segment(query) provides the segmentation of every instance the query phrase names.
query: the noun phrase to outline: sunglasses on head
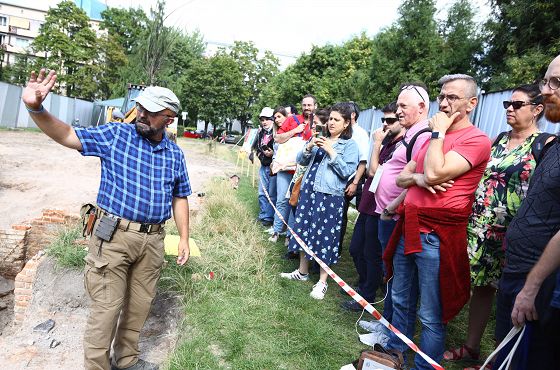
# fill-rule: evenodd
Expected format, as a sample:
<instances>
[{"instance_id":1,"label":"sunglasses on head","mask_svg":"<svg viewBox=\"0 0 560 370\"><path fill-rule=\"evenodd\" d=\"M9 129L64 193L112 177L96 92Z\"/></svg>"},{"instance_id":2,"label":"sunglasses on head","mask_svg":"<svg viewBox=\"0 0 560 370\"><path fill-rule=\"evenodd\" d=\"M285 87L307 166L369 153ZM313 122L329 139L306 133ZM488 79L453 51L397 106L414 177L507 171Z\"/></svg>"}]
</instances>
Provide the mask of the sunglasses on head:
<instances>
[{"instance_id":1,"label":"sunglasses on head","mask_svg":"<svg viewBox=\"0 0 560 370\"><path fill-rule=\"evenodd\" d=\"M521 108L526 105L536 105L538 104L533 102L517 101L503 101L503 105L504 109L508 109L511 106L516 110Z\"/></svg>"},{"instance_id":2,"label":"sunglasses on head","mask_svg":"<svg viewBox=\"0 0 560 370\"><path fill-rule=\"evenodd\" d=\"M413 85L406 85L401 88L401 91L406 90L412 90L412 89L416 91L421 98L424 103L426 103L426 101L423 96L421 92L418 90L417 86ZM424 89L421 87L420 87L420 88Z\"/></svg>"},{"instance_id":3,"label":"sunglasses on head","mask_svg":"<svg viewBox=\"0 0 560 370\"><path fill-rule=\"evenodd\" d=\"M381 122L390 125L388 124L393 124L399 120L398 118L393 117L389 117L387 118L383 117L382 119L381 117Z\"/></svg>"}]
</instances>

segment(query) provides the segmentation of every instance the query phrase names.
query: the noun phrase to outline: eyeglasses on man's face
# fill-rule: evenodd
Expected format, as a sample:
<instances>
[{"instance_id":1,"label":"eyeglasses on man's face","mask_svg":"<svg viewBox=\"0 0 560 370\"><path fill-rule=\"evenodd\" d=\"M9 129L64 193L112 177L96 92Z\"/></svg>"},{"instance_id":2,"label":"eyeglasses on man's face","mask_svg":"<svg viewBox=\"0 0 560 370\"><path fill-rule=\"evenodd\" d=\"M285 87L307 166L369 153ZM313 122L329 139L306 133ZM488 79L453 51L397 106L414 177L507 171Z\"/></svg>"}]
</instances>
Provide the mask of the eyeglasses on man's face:
<instances>
[{"instance_id":1,"label":"eyeglasses on man's face","mask_svg":"<svg viewBox=\"0 0 560 370\"><path fill-rule=\"evenodd\" d=\"M154 118L158 116L162 116L170 118L174 118L173 116L157 112L151 112L147 111L144 107L139 104L136 104L136 109L139 115L140 114L146 113L149 117Z\"/></svg>"},{"instance_id":2,"label":"eyeglasses on man's face","mask_svg":"<svg viewBox=\"0 0 560 370\"><path fill-rule=\"evenodd\" d=\"M381 118L381 120L384 125L385 123L389 125L392 124L396 123L395 122L399 121L399 119L394 117L385 117Z\"/></svg>"},{"instance_id":3,"label":"eyeglasses on man's face","mask_svg":"<svg viewBox=\"0 0 560 370\"><path fill-rule=\"evenodd\" d=\"M452 94L441 94L436 97L438 104L440 104L444 101L442 100L447 100L449 104L453 104L455 102L459 100L467 99L470 97L460 97L456 95Z\"/></svg>"},{"instance_id":4,"label":"eyeglasses on man's face","mask_svg":"<svg viewBox=\"0 0 560 370\"><path fill-rule=\"evenodd\" d=\"M541 91L545 88L544 87L548 85L548 87L552 90L557 90L560 86L560 78L558 77L550 77L548 80L545 78L540 81L539 82L539 87Z\"/></svg>"},{"instance_id":5,"label":"eyeglasses on man's face","mask_svg":"<svg viewBox=\"0 0 560 370\"><path fill-rule=\"evenodd\" d=\"M424 103L426 103L426 102L423 96L415 85L406 85L401 88L401 91L406 90L410 90L414 89L418 94L421 98Z\"/></svg>"},{"instance_id":6,"label":"eyeglasses on man's face","mask_svg":"<svg viewBox=\"0 0 560 370\"><path fill-rule=\"evenodd\" d=\"M513 109L517 110L521 108L526 105L536 105L538 104L533 102L517 101L503 101L503 105L504 109L508 109L511 105L513 108Z\"/></svg>"}]
</instances>

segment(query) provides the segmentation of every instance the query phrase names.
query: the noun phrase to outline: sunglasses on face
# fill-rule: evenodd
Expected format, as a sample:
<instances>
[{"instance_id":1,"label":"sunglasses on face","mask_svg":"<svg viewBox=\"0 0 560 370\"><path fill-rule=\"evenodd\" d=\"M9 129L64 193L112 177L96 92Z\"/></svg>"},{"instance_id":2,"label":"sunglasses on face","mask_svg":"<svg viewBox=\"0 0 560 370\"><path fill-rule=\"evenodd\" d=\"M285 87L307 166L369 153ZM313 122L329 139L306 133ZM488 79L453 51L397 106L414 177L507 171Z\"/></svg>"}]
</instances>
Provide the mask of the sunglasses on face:
<instances>
[{"instance_id":1,"label":"sunglasses on face","mask_svg":"<svg viewBox=\"0 0 560 370\"><path fill-rule=\"evenodd\" d=\"M393 117L389 117L387 118L383 117L382 119L381 117L381 122L385 124L385 123L389 125L392 124L393 124L399 120L398 118Z\"/></svg>"},{"instance_id":2,"label":"sunglasses on face","mask_svg":"<svg viewBox=\"0 0 560 370\"><path fill-rule=\"evenodd\" d=\"M149 117L154 118L158 116L162 116L170 118L175 118L172 116L157 112L152 112L148 111L142 106L138 104L136 104L136 109L138 113L138 114L142 114L145 112Z\"/></svg>"},{"instance_id":3,"label":"sunglasses on face","mask_svg":"<svg viewBox=\"0 0 560 370\"><path fill-rule=\"evenodd\" d=\"M537 105L537 103L521 101L503 101L503 105L504 109L508 109L511 106L516 110L521 108L526 105Z\"/></svg>"},{"instance_id":4,"label":"sunglasses on face","mask_svg":"<svg viewBox=\"0 0 560 370\"><path fill-rule=\"evenodd\" d=\"M426 103L426 102L423 96L415 85L406 85L401 88L401 91L406 90L410 90L414 89L418 94L421 98L424 103Z\"/></svg>"},{"instance_id":5,"label":"sunglasses on face","mask_svg":"<svg viewBox=\"0 0 560 370\"><path fill-rule=\"evenodd\" d=\"M557 90L560 86L560 78L558 77L550 77L548 80L545 78L540 81L539 82L539 87L541 91L545 88L544 87L548 85L548 87L552 90Z\"/></svg>"}]
</instances>

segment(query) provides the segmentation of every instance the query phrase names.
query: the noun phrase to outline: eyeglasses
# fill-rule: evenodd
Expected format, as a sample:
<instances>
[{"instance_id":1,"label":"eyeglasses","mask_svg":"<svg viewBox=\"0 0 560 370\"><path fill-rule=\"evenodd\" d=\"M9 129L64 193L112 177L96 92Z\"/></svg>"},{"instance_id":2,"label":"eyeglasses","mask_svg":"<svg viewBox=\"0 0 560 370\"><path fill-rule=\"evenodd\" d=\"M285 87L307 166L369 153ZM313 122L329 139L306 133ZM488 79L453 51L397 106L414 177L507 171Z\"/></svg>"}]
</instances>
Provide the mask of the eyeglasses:
<instances>
[{"instance_id":1,"label":"eyeglasses","mask_svg":"<svg viewBox=\"0 0 560 370\"><path fill-rule=\"evenodd\" d=\"M440 104L444 101L442 100L447 100L449 104L453 104L455 101L471 98L469 97L460 97L456 95L452 94L447 95L445 94L441 94L436 97L438 104Z\"/></svg>"},{"instance_id":2,"label":"eyeglasses","mask_svg":"<svg viewBox=\"0 0 560 370\"><path fill-rule=\"evenodd\" d=\"M393 124L398 121L399 121L399 118L392 117L388 117L388 118L383 117L382 119L381 117L381 122L384 123L389 124L387 125Z\"/></svg>"},{"instance_id":3,"label":"eyeglasses","mask_svg":"<svg viewBox=\"0 0 560 370\"><path fill-rule=\"evenodd\" d=\"M410 90L414 89L418 94L421 98L424 103L426 102L423 96L420 92L415 85L406 85L401 88L401 91L406 90Z\"/></svg>"},{"instance_id":4,"label":"eyeglasses","mask_svg":"<svg viewBox=\"0 0 560 370\"><path fill-rule=\"evenodd\" d=\"M521 108L526 105L536 105L538 104L533 102L517 101L503 101L503 105L504 109L508 109L511 106L516 110Z\"/></svg>"},{"instance_id":5,"label":"eyeglasses","mask_svg":"<svg viewBox=\"0 0 560 370\"><path fill-rule=\"evenodd\" d=\"M557 90L560 86L560 78L558 77L551 77L551 78L547 80L546 78L542 79L539 83L539 87L541 91L545 88L544 87L548 85L548 87L552 90Z\"/></svg>"},{"instance_id":6,"label":"eyeglasses","mask_svg":"<svg viewBox=\"0 0 560 370\"><path fill-rule=\"evenodd\" d=\"M136 104L136 109L139 115L140 114L146 113L149 117L154 118L158 116L162 116L170 118L174 118L173 116L160 113L156 112L152 112L148 111L142 106L138 104Z\"/></svg>"}]
</instances>

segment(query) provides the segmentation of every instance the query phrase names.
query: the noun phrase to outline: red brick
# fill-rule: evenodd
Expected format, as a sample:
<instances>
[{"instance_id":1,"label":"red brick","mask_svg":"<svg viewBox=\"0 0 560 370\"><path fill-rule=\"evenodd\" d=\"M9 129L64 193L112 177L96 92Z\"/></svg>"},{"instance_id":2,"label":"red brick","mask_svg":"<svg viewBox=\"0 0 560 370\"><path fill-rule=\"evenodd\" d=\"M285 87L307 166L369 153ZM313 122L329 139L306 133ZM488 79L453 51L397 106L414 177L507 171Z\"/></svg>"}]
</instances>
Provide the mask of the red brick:
<instances>
[{"instance_id":1,"label":"red brick","mask_svg":"<svg viewBox=\"0 0 560 370\"><path fill-rule=\"evenodd\" d=\"M20 288L16 288L14 289L14 293L17 297L17 295L26 295L31 293L31 291L30 289Z\"/></svg>"},{"instance_id":2,"label":"red brick","mask_svg":"<svg viewBox=\"0 0 560 370\"><path fill-rule=\"evenodd\" d=\"M25 231L31 229L31 225L25 224L14 224L13 226L12 224L12 229L17 230L21 230Z\"/></svg>"},{"instance_id":3,"label":"red brick","mask_svg":"<svg viewBox=\"0 0 560 370\"><path fill-rule=\"evenodd\" d=\"M22 282L20 281L16 281L15 284L15 288L27 288L27 283ZM31 285L30 283L29 285Z\"/></svg>"},{"instance_id":4,"label":"red brick","mask_svg":"<svg viewBox=\"0 0 560 370\"><path fill-rule=\"evenodd\" d=\"M15 320L21 322L19 321L23 321L24 317L24 314L20 313L16 313L15 316Z\"/></svg>"},{"instance_id":5,"label":"red brick","mask_svg":"<svg viewBox=\"0 0 560 370\"><path fill-rule=\"evenodd\" d=\"M22 281L26 283L32 283L34 280L34 276L32 276L22 275L20 281ZM19 274L18 276L20 276Z\"/></svg>"},{"instance_id":6,"label":"red brick","mask_svg":"<svg viewBox=\"0 0 560 370\"><path fill-rule=\"evenodd\" d=\"M18 307L27 308L29 304L27 301L19 300L18 299L15 303L15 306Z\"/></svg>"},{"instance_id":7,"label":"red brick","mask_svg":"<svg viewBox=\"0 0 560 370\"><path fill-rule=\"evenodd\" d=\"M17 300L23 302L29 302L31 299L31 295L22 295L17 297Z\"/></svg>"}]
</instances>

